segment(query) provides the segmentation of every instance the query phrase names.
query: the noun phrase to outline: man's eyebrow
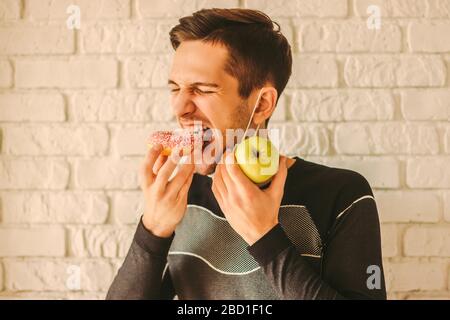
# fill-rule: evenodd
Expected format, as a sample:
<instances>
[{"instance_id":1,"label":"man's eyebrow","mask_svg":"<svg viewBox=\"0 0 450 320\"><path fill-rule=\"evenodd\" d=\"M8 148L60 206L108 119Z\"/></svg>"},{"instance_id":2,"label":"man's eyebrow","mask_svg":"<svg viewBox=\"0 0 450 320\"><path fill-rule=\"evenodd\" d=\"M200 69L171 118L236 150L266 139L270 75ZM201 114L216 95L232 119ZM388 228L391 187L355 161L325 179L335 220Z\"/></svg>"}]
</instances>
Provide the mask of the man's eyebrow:
<instances>
[{"instance_id":1,"label":"man's eyebrow","mask_svg":"<svg viewBox=\"0 0 450 320\"><path fill-rule=\"evenodd\" d=\"M219 85L215 83L201 82L196 82L189 84L190 87L194 87L203 86L215 88L220 88L220 86ZM168 84L177 85L178 87L178 84L174 81L169 79L168 82Z\"/></svg>"}]
</instances>

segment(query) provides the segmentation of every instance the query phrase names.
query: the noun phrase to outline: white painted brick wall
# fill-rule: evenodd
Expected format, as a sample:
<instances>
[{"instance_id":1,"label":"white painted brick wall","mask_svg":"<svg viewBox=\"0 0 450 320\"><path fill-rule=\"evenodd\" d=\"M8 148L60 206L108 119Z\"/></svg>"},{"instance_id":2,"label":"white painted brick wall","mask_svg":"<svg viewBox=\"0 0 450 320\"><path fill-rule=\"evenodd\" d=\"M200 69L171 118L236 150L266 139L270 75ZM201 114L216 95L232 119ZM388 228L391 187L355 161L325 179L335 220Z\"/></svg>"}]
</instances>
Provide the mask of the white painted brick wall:
<instances>
[{"instance_id":1,"label":"white painted brick wall","mask_svg":"<svg viewBox=\"0 0 450 320\"><path fill-rule=\"evenodd\" d=\"M450 90L446 89L410 90L406 90L401 93L401 108L403 117L407 120L443 120L450 121Z\"/></svg>"},{"instance_id":2,"label":"white painted brick wall","mask_svg":"<svg viewBox=\"0 0 450 320\"><path fill-rule=\"evenodd\" d=\"M327 22L323 23L316 21L311 23L302 23L297 26L298 42L298 50L302 52L398 52L401 50L401 30L399 26L394 24L386 24L376 33L367 28L366 22L335 22L331 23Z\"/></svg>"},{"instance_id":3,"label":"white painted brick wall","mask_svg":"<svg viewBox=\"0 0 450 320\"><path fill-rule=\"evenodd\" d=\"M83 261L60 259L56 260L52 259L35 259L15 260L7 259L4 261L5 275L5 288L10 291L57 291L66 292L68 290L66 285L71 266L79 267L81 276L80 287L81 291L106 291L113 278L116 268L111 262L100 260L84 259Z\"/></svg>"},{"instance_id":4,"label":"white painted brick wall","mask_svg":"<svg viewBox=\"0 0 450 320\"><path fill-rule=\"evenodd\" d=\"M3 156L0 162L0 188L5 189L63 189L67 187L69 178L69 166L67 162L61 159L49 159L41 157L40 158L18 157L20 158Z\"/></svg>"},{"instance_id":5,"label":"white painted brick wall","mask_svg":"<svg viewBox=\"0 0 450 320\"><path fill-rule=\"evenodd\" d=\"M102 224L106 222L109 210L109 205L108 198L103 192L87 192L67 191L57 192L23 191L6 191L1 193L2 205L3 212L2 217L2 223L7 224L48 224L52 223L69 224Z\"/></svg>"},{"instance_id":6,"label":"white painted brick wall","mask_svg":"<svg viewBox=\"0 0 450 320\"><path fill-rule=\"evenodd\" d=\"M61 122L66 120L65 113L65 102L63 96L57 93L0 93L0 117L1 121L14 122Z\"/></svg>"},{"instance_id":7,"label":"white painted brick wall","mask_svg":"<svg viewBox=\"0 0 450 320\"><path fill-rule=\"evenodd\" d=\"M442 218L442 199L438 193L431 191L411 191L407 190L399 191L393 191L379 190L374 193L376 199L381 221L386 222L408 223L411 222L438 223Z\"/></svg>"},{"instance_id":8,"label":"white painted brick wall","mask_svg":"<svg viewBox=\"0 0 450 320\"><path fill-rule=\"evenodd\" d=\"M390 262L385 264L386 287L391 291L405 292L406 291L440 291L445 290L447 286L446 279L446 275L448 271L447 263L443 262L433 262L407 259L409 260L402 262Z\"/></svg>"},{"instance_id":9,"label":"white painted brick wall","mask_svg":"<svg viewBox=\"0 0 450 320\"><path fill-rule=\"evenodd\" d=\"M21 8L20 7L21 5L20 0L5 0L0 3L0 20L11 20L20 18L20 12Z\"/></svg>"},{"instance_id":10,"label":"white painted brick wall","mask_svg":"<svg viewBox=\"0 0 450 320\"><path fill-rule=\"evenodd\" d=\"M304 87L308 88L331 87L337 87L338 83L338 66L336 60L331 56L318 56L294 55L293 57L292 76L288 83L288 87Z\"/></svg>"},{"instance_id":11,"label":"white painted brick wall","mask_svg":"<svg viewBox=\"0 0 450 320\"><path fill-rule=\"evenodd\" d=\"M419 256L450 257L450 233L446 227L436 227L414 226L407 229L405 233L404 245L405 255L410 256Z\"/></svg>"},{"instance_id":12,"label":"white painted brick wall","mask_svg":"<svg viewBox=\"0 0 450 320\"><path fill-rule=\"evenodd\" d=\"M130 244L142 202L138 172L146 147L145 140L150 130L176 127L166 86L172 50L167 33L180 17L206 7L243 7L261 9L278 21L293 49L293 74L272 118L271 127L280 128L282 152L309 160L357 171L365 176L373 188L381 220L382 246L389 297L395 299L450 299L450 36L450 0L151 0L1 0L0 5L0 299L102 299ZM82 18L80 31L66 28L67 6L79 5ZM378 5L382 17L379 31L367 28L368 5ZM72 267L81 269L81 290L71 290L66 284Z\"/></svg>"},{"instance_id":13,"label":"white painted brick wall","mask_svg":"<svg viewBox=\"0 0 450 320\"><path fill-rule=\"evenodd\" d=\"M446 79L446 67L442 59L437 56L432 56L428 55L422 56L400 55L375 55L373 56L353 56L346 59L344 70L344 76L346 84L351 87L422 87L444 86Z\"/></svg>"},{"instance_id":14,"label":"white painted brick wall","mask_svg":"<svg viewBox=\"0 0 450 320\"><path fill-rule=\"evenodd\" d=\"M5 257L31 257L35 256L60 257L65 255L65 233L63 227L45 227L27 228L9 227L0 229L0 256Z\"/></svg>"},{"instance_id":15,"label":"white painted brick wall","mask_svg":"<svg viewBox=\"0 0 450 320\"><path fill-rule=\"evenodd\" d=\"M12 84L12 67L10 62L6 60L1 60L0 58L0 88L9 88Z\"/></svg>"},{"instance_id":16,"label":"white painted brick wall","mask_svg":"<svg viewBox=\"0 0 450 320\"><path fill-rule=\"evenodd\" d=\"M24 14L24 18L32 20L48 20L67 19L67 15L66 10L71 4L79 6L82 13L85 18L90 20L101 19L122 19L129 18L131 10L130 4L130 0L99 0L95 1L87 0L62 0L58 1L46 0L25 0Z\"/></svg>"},{"instance_id":17,"label":"white painted brick wall","mask_svg":"<svg viewBox=\"0 0 450 320\"><path fill-rule=\"evenodd\" d=\"M118 66L116 60L109 58L96 59L92 58L61 59L57 58L53 60L43 59L18 59L15 64L15 81L18 88L92 88L107 88L116 87L118 80Z\"/></svg>"},{"instance_id":18,"label":"white painted brick wall","mask_svg":"<svg viewBox=\"0 0 450 320\"><path fill-rule=\"evenodd\" d=\"M15 55L26 54L30 55L39 54L70 54L74 52L75 44L74 31L69 31L65 25L58 24L48 25L42 24L38 25L30 23L15 23L0 27L0 38L3 40L0 45L0 54Z\"/></svg>"}]
</instances>

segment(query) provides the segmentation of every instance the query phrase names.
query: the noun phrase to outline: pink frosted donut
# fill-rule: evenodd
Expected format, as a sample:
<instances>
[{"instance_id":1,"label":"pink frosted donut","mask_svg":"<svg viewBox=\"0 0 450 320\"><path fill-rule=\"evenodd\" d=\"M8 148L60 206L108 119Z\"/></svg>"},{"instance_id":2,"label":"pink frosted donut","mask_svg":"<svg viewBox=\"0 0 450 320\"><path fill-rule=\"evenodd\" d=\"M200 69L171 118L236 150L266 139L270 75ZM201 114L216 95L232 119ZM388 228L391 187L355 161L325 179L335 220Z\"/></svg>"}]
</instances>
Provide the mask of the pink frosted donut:
<instances>
[{"instance_id":1,"label":"pink frosted donut","mask_svg":"<svg viewBox=\"0 0 450 320\"><path fill-rule=\"evenodd\" d=\"M150 148L160 143L163 147L161 154L164 155L169 156L174 148L179 148L183 149L182 154L188 154L193 148L195 143L201 141L201 137L197 134L193 132L186 130L179 130L175 131L155 131L150 135L148 145Z\"/></svg>"}]
</instances>

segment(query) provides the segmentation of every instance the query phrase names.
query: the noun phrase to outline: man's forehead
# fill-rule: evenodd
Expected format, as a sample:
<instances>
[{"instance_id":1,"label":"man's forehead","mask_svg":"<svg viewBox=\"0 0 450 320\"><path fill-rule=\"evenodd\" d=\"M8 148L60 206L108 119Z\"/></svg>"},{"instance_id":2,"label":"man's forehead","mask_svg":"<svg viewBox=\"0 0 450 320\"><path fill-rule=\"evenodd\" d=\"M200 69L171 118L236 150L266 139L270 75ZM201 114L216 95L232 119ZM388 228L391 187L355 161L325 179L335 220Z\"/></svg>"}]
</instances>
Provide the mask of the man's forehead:
<instances>
[{"instance_id":1,"label":"man's forehead","mask_svg":"<svg viewBox=\"0 0 450 320\"><path fill-rule=\"evenodd\" d=\"M169 79L179 83L188 84L199 82L204 82L213 83L226 81L227 75L225 71L225 66L228 56L227 50L224 46L200 41L183 41L175 52L171 68Z\"/></svg>"}]
</instances>

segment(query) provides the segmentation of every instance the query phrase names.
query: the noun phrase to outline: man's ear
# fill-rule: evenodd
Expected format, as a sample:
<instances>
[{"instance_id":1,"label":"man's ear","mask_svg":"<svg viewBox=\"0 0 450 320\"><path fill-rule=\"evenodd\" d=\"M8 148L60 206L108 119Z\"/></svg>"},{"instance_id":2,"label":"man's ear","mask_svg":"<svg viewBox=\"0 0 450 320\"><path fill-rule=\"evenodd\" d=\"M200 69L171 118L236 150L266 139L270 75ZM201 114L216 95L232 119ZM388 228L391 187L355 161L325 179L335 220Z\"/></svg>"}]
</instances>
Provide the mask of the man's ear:
<instances>
[{"instance_id":1,"label":"man's ear","mask_svg":"<svg viewBox=\"0 0 450 320\"><path fill-rule=\"evenodd\" d=\"M274 111L276 104L278 96L277 90L271 86L266 86L261 89L261 96L257 108L256 108L253 120L256 125L261 124L263 125L267 119L271 116ZM256 94L255 103L257 98Z\"/></svg>"}]
</instances>

